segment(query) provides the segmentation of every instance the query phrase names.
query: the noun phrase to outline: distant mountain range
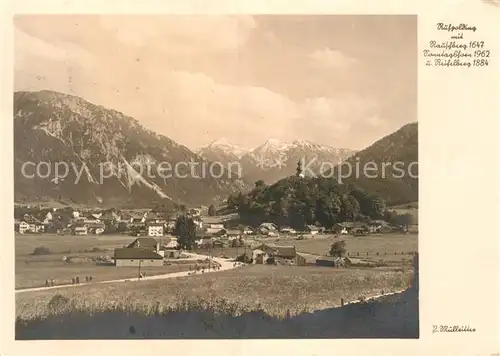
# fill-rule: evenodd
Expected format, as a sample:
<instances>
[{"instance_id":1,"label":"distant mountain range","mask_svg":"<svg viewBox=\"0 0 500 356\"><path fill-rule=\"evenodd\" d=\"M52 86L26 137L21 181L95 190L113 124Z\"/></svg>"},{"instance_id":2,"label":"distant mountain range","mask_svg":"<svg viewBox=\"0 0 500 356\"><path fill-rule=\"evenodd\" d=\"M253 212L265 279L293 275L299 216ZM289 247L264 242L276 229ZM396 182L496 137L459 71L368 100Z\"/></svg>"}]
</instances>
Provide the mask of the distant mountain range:
<instances>
[{"instance_id":1,"label":"distant mountain range","mask_svg":"<svg viewBox=\"0 0 500 356\"><path fill-rule=\"evenodd\" d=\"M241 157L250 152L251 150L244 148L232 143L226 138L221 138L211 143L207 146L196 150L196 153L202 157L206 158L207 160L220 162L225 164L238 161Z\"/></svg>"},{"instance_id":2,"label":"distant mountain range","mask_svg":"<svg viewBox=\"0 0 500 356\"><path fill-rule=\"evenodd\" d=\"M343 162L353 162L357 160L380 162L390 160L401 160L409 162L418 158L418 145L417 124L410 124L359 152L344 148L335 148L300 140L288 142L272 139L253 149L242 148L227 139L220 139L194 152L169 138L144 128L134 119L119 112L96 105L75 96L49 91L14 93L14 132L15 202L30 202L48 200L55 200L66 203L114 206L143 206L156 204L160 201L192 205L212 203L224 199L231 193L250 190L256 181L261 180L269 184L295 174L298 161L306 162L311 170L317 172L325 161L328 168ZM362 177L355 182L367 190L372 190L387 199L401 204L418 200L418 179L366 179ZM170 173L178 162L192 162L197 165L193 175L185 165L181 170L185 177L171 175L164 179L159 172L170 165ZM224 167L221 178L211 177L206 167L213 162L220 162ZM69 169L67 174L63 174L65 169L60 163L65 161ZM55 173L58 163L60 175L56 180ZM40 174L31 177L37 166ZM234 172L238 167L242 176L238 177ZM231 176L227 171L229 162L231 171Z\"/></svg>"},{"instance_id":3,"label":"distant mountain range","mask_svg":"<svg viewBox=\"0 0 500 356\"><path fill-rule=\"evenodd\" d=\"M214 142L198 151L201 156L213 161L218 161L226 164L230 162L240 165L245 180L250 183L260 180L270 184L289 176L295 174L298 162L303 161L309 164L311 168L317 169L322 162L328 162L332 167L352 156L356 151L343 148L334 148L302 140L298 140L291 142L285 142L275 139L270 139L261 145L251 150L242 148L234 144L230 143L227 139L223 139Z\"/></svg>"},{"instance_id":4,"label":"distant mountain range","mask_svg":"<svg viewBox=\"0 0 500 356\"><path fill-rule=\"evenodd\" d=\"M221 179L212 178L203 166L208 167L209 162L169 138L146 129L134 119L119 112L95 105L78 97L50 91L14 93L14 144L15 166L15 201L31 201L54 200L91 205L142 206L161 201L189 204L211 203L215 200L224 198L228 193L248 189L246 182L223 174ZM198 167L193 175L187 166L179 165L175 174L176 165L180 162L195 162ZM41 172L31 178L37 166ZM60 172L56 178L55 171L58 163ZM67 175L64 165L63 161L69 168ZM51 174L46 174L50 168Z\"/></svg>"}]
</instances>

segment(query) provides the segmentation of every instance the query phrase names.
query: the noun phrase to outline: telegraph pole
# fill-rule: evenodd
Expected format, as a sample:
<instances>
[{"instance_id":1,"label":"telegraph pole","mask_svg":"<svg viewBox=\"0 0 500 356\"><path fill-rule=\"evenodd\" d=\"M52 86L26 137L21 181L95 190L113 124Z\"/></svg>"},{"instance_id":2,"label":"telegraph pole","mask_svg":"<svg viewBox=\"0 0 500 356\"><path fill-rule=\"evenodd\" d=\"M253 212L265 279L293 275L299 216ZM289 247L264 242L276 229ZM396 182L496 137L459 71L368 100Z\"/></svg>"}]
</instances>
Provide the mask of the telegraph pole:
<instances>
[{"instance_id":1,"label":"telegraph pole","mask_svg":"<svg viewBox=\"0 0 500 356\"><path fill-rule=\"evenodd\" d=\"M209 258L208 271L210 272L211 267L212 255L212 243L210 243L209 248Z\"/></svg>"}]
</instances>

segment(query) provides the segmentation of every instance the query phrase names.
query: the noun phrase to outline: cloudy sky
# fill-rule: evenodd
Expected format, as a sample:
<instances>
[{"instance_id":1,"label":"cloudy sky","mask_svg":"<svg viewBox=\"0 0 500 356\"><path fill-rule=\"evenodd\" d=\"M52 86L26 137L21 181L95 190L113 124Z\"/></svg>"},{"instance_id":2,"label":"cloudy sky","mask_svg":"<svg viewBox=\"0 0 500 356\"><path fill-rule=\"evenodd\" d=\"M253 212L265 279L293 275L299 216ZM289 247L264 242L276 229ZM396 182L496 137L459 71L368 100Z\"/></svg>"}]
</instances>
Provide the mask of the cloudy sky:
<instances>
[{"instance_id":1,"label":"cloudy sky","mask_svg":"<svg viewBox=\"0 0 500 356\"><path fill-rule=\"evenodd\" d=\"M247 148L255 147L272 137L286 141L301 139L331 146L361 149L405 124L417 120L417 22L414 16L126 16L92 16L59 15L55 16L19 16L15 18L15 90L53 90L76 95L94 103L120 111L137 119L145 126L167 136L191 148L196 148L223 137Z\"/></svg>"}]
</instances>

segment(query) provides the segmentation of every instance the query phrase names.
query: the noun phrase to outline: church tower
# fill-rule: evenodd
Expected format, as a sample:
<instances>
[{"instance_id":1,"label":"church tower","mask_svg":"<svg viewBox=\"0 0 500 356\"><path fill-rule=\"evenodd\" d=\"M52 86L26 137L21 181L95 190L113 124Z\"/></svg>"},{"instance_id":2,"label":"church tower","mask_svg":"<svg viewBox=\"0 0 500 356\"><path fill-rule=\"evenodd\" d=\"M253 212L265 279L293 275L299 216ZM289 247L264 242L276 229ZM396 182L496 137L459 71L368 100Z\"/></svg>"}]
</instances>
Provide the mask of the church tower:
<instances>
[{"instance_id":1,"label":"church tower","mask_svg":"<svg viewBox=\"0 0 500 356\"><path fill-rule=\"evenodd\" d=\"M296 176L302 178L304 177L304 174L302 170L302 165L300 161L299 161L297 165L296 172Z\"/></svg>"}]
</instances>

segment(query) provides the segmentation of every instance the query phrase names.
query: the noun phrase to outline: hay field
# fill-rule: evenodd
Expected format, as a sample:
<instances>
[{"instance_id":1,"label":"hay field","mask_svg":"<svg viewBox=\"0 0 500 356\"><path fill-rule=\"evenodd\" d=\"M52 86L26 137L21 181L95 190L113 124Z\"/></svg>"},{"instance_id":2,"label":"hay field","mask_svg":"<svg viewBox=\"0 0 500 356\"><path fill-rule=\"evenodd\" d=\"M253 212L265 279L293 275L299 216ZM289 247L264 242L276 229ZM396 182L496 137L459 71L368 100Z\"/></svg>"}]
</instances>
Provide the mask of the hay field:
<instances>
[{"instance_id":1,"label":"hay field","mask_svg":"<svg viewBox=\"0 0 500 356\"><path fill-rule=\"evenodd\" d=\"M362 253L377 254L382 255L386 252L390 254L405 252L418 251L418 234L410 234L406 235L402 234L371 234L363 236L341 235L337 237L333 235L317 235L313 238L301 240L286 239L270 240L269 243L275 243L279 245L295 245L297 251L307 253L321 255L326 255L329 250L332 243L341 240L346 240L346 248L349 253Z\"/></svg>"},{"instance_id":2,"label":"hay field","mask_svg":"<svg viewBox=\"0 0 500 356\"><path fill-rule=\"evenodd\" d=\"M79 277L81 283L85 281L85 276L92 276L92 282L129 278L138 278L138 267L119 267L95 264L95 259L104 256L113 256L114 249L133 241L134 237L123 235L81 236L64 236L43 234L41 235L16 235L15 248L15 289L38 287L44 286L47 279L54 279L56 284L72 284L72 278ZM185 271L194 267L195 262L179 261L179 264L174 258L169 266L151 267L141 266L141 271L147 275L157 275ZM31 255L34 249L41 246L49 248L52 253L45 255ZM69 258L74 262L64 262L63 257Z\"/></svg>"},{"instance_id":3,"label":"hay field","mask_svg":"<svg viewBox=\"0 0 500 356\"><path fill-rule=\"evenodd\" d=\"M409 285L411 278L411 269L339 269L319 267L295 267L250 265L238 269L210 274L163 280L137 281L112 284L96 284L64 289L40 291L20 294L16 295L16 314L18 318L26 320L44 317L55 312L49 307L49 303L56 294L68 299L67 306L76 311L94 312L108 310L138 311L142 312L174 309L179 310L195 306L212 309L231 307L232 312L242 312L252 310L262 310L271 315L277 316L292 315L303 312L339 306L342 298L346 301L356 300L363 296L379 295L382 290L389 292L404 289Z\"/></svg>"},{"instance_id":4,"label":"hay field","mask_svg":"<svg viewBox=\"0 0 500 356\"><path fill-rule=\"evenodd\" d=\"M46 234L34 235L36 234L15 234L15 250L16 256L30 255L36 247L43 246L51 249L53 253L68 253L87 252L92 249L97 248L104 250L109 249L111 250L125 245L133 241L136 237L125 235L98 235L76 236L68 235Z\"/></svg>"}]
</instances>

